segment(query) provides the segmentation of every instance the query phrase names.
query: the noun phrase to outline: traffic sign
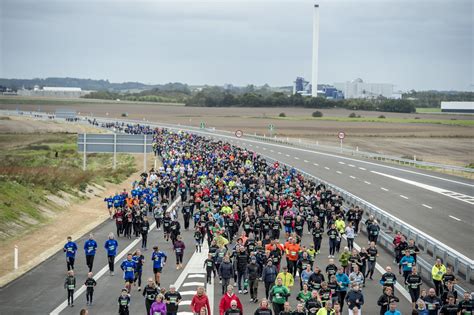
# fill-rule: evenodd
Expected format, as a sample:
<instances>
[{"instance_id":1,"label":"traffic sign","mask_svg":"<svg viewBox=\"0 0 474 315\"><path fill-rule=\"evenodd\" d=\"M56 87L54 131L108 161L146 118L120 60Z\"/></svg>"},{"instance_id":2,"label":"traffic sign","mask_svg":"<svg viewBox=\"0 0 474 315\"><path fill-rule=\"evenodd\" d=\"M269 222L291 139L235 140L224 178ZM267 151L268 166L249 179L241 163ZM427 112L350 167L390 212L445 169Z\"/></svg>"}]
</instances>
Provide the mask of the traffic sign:
<instances>
[{"instance_id":1,"label":"traffic sign","mask_svg":"<svg viewBox=\"0 0 474 315\"><path fill-rule=\"evenodd\" d=\"M203 129L205 129L205 123L203 122L200 123L200 128Z\"/></svg>"},{"instance_id":2,"label":"traffic sign","mask_svg":"<svg viewBox=\"0 0 474 315\"><path fill-rule=\"evenodd\" d=\"M239 138L243 136L243 132L240 130L236 130L235 132L235 136Z\"/></svg>"},{"instance_id":3,"label":"traffic sign","mask_svg":"<svg viewBox=\"0 0 474 315\"><path fill-rule=\"evenodd\" d=\"M345 138L345 133L343 132L339 132L338 134L338 138L342 140L343 139Z\"/></svg>"},{"instance_id":4,"label":"traffic sign","mask_svg":"<svg viewBox=\"0 0 474 315\"><path fill-rule=\"evenodd\" d=\"M274 125L273 124L269 124L268 128L269 128L270 131L273 131L274 129Z\"/></svg>"}]
</instances>

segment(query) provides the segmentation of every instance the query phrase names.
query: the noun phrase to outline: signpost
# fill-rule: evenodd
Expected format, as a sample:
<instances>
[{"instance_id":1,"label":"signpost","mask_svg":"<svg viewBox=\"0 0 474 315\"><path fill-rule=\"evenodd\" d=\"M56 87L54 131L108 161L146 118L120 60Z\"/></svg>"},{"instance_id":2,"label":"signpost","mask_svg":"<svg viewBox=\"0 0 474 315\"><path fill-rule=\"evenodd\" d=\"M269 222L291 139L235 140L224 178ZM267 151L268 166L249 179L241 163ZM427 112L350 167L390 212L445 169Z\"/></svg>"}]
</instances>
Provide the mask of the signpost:
<instances>
[{"instance_id":1,"label":"signpost","mask_svg":"<svg viewBox=\"0 0 474 315\"><path fill-rule=\"evenodd\" d=\"M203 129L207 128L205 127L205 123L203 122L200 123L200 128Z\"/></svg>"},{"instance_id":2,"label":"signpost","mask_svg":"<svg viewBox=\"0 0 474 315\"><path fill-rule=\"evenodd\" d=\"M235 132L235 136L239 138L241 138L243 136L243 132L240 130L236 130Z\"/></svg>"},{"instance_id":3,"label":"signpost","mask_svg":"<svg viewBox=\"0 0 474 315\"><path fill-rule=\"evenodd\" d=\"M341 131L341 132L338 133L338 137L340 140L340 148L342 154L343 148L343 140L345 137L345 133Z\"/></svg>"},{"instance_id":4,"label":"signpost","mask_svg":"<svg viewBox=\"0 0 474 315\"><path fill-rule=\"evenodd\" d=\"M78 151L83 153L83 170L86 170L87 153L109 153L113 154L113 167L115 170L117 163L117 159L116 157L117 153L140 153L144 154L144 171L146 171L147 163L147 154L153 152L153 137L145 135L115 134L79 134L77 139Z\"/></svg>"},{"instance_id":5,"label":"signpost","mask_svg":"<svg viewBox=\"0 0 474 315\"><path fill-rule=\"evenodd\" d=\"M273 132L275 128L273 124L270 124L269 123L268 128L270 132L270 136L274 135L273 134Z\"/></svg>"}]
</instances>

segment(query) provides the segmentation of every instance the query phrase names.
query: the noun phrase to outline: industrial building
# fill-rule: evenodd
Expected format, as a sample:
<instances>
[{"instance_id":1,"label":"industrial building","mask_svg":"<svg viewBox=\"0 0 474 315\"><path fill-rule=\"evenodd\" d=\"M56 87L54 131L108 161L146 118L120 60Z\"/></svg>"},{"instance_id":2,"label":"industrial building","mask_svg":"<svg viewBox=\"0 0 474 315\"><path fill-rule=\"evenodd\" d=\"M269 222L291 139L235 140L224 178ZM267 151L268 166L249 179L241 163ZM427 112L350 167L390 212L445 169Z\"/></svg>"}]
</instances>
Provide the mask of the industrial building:
<instances>
[{"instance_id":1,"label":"industrial building","mask_svg":"<svg viewBox=\"0 0 474 315\"><path fill-rule=\"evenodd\" d=\"M347 81L342 83L334 83L334 86L343 93L345 98L348 99L357 98L374 99L379 97L392 98L394 86L392 84L380 83L369 83L363 82L363 80L359 78L351 81Z\"/></svg>"},{"instance_id":2,"label":"industrial building","mask_svg":"<svg viewBox=\"0 0 474 315\"><path fill-rule=\"evenodd\" d=\"M441 104L441 112L460 113L474 113L474 102L464 101L442 101Z\"/></svg>"},{"instance_id":3,"label":"industrial building","mask_svg":"<svg viewBox=\"0 0 474 315\"><path fill-rule=\"evenodd\" d=\"M307 81L302 77L297 77L295 81L293 81L293 94L300 93L298 94L307 95L311 95L312 90L312 86L309 81Z\"/></svg>"},{"instance_id":4,"label":"industrial building","mask_svg":"<svg viewBox=\"0 0 474 315\"><path fill-rule=\"evenodd\" d=\"M80 88L76 87L43 87L41 88L36 84L32 90L22 89L18 90L18 96L35 96L48 97L69 98L79 98L90 93L92 91L85 91Z\"/></svg>"}]
</instances>

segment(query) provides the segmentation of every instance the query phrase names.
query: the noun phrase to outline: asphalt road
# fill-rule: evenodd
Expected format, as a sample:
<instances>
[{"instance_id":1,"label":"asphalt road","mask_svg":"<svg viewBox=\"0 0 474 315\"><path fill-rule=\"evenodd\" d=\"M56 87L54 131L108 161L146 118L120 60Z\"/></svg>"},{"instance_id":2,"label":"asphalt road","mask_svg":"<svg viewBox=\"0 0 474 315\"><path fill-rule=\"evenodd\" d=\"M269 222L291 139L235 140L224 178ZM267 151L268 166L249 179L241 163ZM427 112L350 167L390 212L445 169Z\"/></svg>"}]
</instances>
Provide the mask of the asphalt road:
<instances>
[{"instance_id":1,"label":"asphalt road","mask_svg":"<svg viewBox=\"0 0 474 315\"><path fill-rule=\"evenodd\" d=\"M206 134L223 139L294 166L350 192L355 195L373 204L431 236L472 259L474 254L472 249L474 222L473 210L474 206L474 181L462 178L400 166L325 152L314 151L270 143L263 143L252 139L238 138L230 136L221 136L206 132Z\"/></svg>"}]
</instances>

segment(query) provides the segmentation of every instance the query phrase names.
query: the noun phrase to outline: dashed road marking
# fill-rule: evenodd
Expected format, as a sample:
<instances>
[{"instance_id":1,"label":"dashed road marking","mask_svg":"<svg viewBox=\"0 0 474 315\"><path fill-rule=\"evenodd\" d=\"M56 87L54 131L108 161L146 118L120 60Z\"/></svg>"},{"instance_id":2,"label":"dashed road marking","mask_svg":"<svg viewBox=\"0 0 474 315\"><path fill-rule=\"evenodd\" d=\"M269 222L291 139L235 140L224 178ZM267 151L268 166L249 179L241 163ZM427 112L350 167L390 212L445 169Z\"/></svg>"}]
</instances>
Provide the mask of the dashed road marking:
<instances>
[{"instance_id":1,"label":"dashed road marking","mask_svg":"<svg viewBox=\"0 0 474 315\"><path fill-rule=\"evenodd\" d=\"M409 198L403 195L399 195L400 197L405 199L409 199Z\"/></svg>"},{"instance_id":2,"label":"dashed road marking","mask_svg":"<svg viewBox=\"0 0 474 315\"><path fill-rule=\"evenodd\" d=\"M451 215L449 215L449 217L457 221L461 221L462 220L458 218Z\"/></svg>"},{"instance_id":3,"label":"dashed road marking","mask_svg":"<svg viewBox=\"0 0 474 315\"><path fill-rule=\"evenodd\" d=\"M259 147L257 144L256 146L257 150Z\"/></svg>"},{"instance_id":4,"label":"dashed road marking","mask_svg":"<svg viewBox=\"0 0 474 315\"><path fill-rule=\"evenodd\" d=\"M421 205L429 209L432 209L432 207L428 205L424 204Z\"/></svg>"},{"instance_id":5,"label":"dashed road marking","mask_svg":"<svg viewBox=\"0 0 474 315\"><path fill-rule=\"evenodd\" d=\"M283 153L280 152L276 152L281 155Z\"/></svg>"},{"instance_id":6,"label":"dashed road marking","mask_svg":"<svg viewBox=\"0 0 474 315\"><path fill-rule=\"evenodd\" d=\"M294 159L299 160L299 157L294 157Z\"/></svg>"},{"instance_id":7,"label":"dashed road marking","mask_svg":"<svg viewBox=\"0 0 474 315\"><path fill-rule=\"evenodd\" d=\"M290 155L289 154L285 154L286 157L290 157Z\"/></svg>"},{"instance_id":8,"label":"dashed road marking","mask_svg":"<svg viewBox=\"0 0 474 315\"><path fill-rule=\"evenodd\" d=\"M336 173L341 174L343 173L340 171L336 171Z\"/></svg>"},{"instance_id":9,"label":"dashed road marking","mask_svg":"<svg viewBox=\"0 0 474 315\"><path fill-rule=\"evenodd\" d=\"M203 274L192 274L188 275L188 278L205 278L205 275Z\"/></svg>"},{"instance_id":10,"label":"dashed road marking","mask_svg":"<svg viewBox=\"0 0 474 315\"><path fill-rule=\"evenodd\" d=\"M366 168L360 167L358 168L361 170L366 171Z\"/></svg>"},{"instance_id":11,"label":"dashed road marking","mask_svg":"<svg viewBox=\"0 0 474 315\"><path fill-rule=\"evenodd\" d=\"M304 160L305 164L306 163L310 162L308 160Z\"/></svg>"},{"instance_id":12,"label":"dashed road marking","mask_svg":"<svg viewBox=\"0 0 474 315\"><path fill-rule=\"evenodd\" d=\"M340 161L338 163L343 165L347 163Z\"/></svg>"},{"instance_id":13,"label":"dashed road marking","mask_svg":"<svg viewBox=\"0 0 474 315\"><path fill-rule=\"evenodd\" d=\"M272 149L270 149L270 152L274 152L274 150Z\"/></svg>"},{"instance_id":14,"label":"dashed road marking","mask_svg":"<svg viewBox=\"0 0 474 315\"><path fill-rule=\"evenodd\" d=\"M385 191L389 191L389 190L383 187L380 188Z\"/></svg>"},{"instance_id":15,"label":"dashed road marking","mask_svg":"<svg viewBox=\"0 0 474 315\"><path fill-rule=\"evenodd\" d=\"M356 177L351 175L350 178L355 179Z\"/></svg>"},{"instance_id":16,"label":"dashed road marking","mask_svg":"<svg viewBox=\"0 0 474 315\"><path fill-rule=\"evenodd\" d=\"M330 170L330 168L328 167L324 167L326 170Z\"/></svg>"},{"instance_id":17,"label":"dashed road marking","mask_svg":"<svg viewBox=\"0 0 474 315\"><path fill-rule=\"evenodd\" d=\"M352 164L348 164L349 167L354 167L356 166Z\"/></svg>"},{"instance_id":18,"label":"dashed road marking","mask_svg":"<svg viewBox=\"0 0 474 315\"><path fill-rule=\"evenodd\" d=\"M317 163L313 163L314 166L319 166L319 164Z\"/></svg>"},{"instance_id":19,"label":"dashed road marking","mask_svg":"<svg viewBox=\"0 0 474 315\"><path fill-rule=\"evenodd\" d=\"M370 182L366 181L363 182L369 185L372 184Z\"/></svg>"},{"instance_id":20,"label":"dashed road marking","mask_svg":"<svg viewBox=\"0 0 474 315\"><path fill-rule=\"evenodd\" d=\"M264 147L261 149L266 150L268 150Z\"/></svg>"}]
</instances>

